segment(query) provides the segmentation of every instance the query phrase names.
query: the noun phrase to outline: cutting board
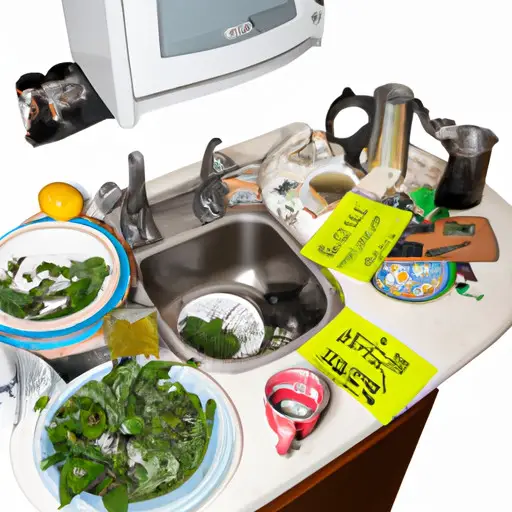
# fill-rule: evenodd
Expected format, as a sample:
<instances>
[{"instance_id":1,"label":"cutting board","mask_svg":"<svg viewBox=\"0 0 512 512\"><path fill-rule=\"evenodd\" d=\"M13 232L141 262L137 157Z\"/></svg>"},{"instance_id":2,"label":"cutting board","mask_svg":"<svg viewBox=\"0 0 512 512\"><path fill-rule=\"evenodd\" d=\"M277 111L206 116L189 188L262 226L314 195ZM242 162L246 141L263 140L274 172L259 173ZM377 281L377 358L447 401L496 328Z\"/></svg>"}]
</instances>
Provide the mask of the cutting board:
<instances>
[{"instance_id":1,"label":"cutting board","mask_svg":"<svg viewBox=\"0 0 512 512\"><path fill-rule=\"evenodd\" d=\"M387 260L400 261L447 261L464 263L479 262L496 262L499 258L499 246L496 236L488 219L481 217L463 216L465 217L453 217L439 220L434 223L432 232L411 234L400 240L410 243L423 245L421 256L400 257L390 256ZM458 246L463 244L467 245L441 254L436 249Z\"/></svg>"}]
</instances>

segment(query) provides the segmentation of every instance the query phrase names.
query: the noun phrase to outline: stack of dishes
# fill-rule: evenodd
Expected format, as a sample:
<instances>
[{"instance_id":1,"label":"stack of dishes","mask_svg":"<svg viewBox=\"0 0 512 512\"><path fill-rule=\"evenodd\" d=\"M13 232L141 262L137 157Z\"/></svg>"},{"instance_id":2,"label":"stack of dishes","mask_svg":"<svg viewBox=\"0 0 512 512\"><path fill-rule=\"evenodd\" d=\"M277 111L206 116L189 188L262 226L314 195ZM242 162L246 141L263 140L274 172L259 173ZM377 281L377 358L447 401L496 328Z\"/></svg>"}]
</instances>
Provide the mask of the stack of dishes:
<instances>
[{"instance_id":1,"label":"stack of dishes","mask_svg":"<svg viewBox=\"0 0 512 512\"><path fill-rule=\"evenodd\" d=\"M62 317L43 320L32 317L20 318L10 314L8 303L0 301L0 341L16 347L34 351L52 350L75 345L97 336L102 327L104 316L124 302L128 293L131 280L130 263L127 253L117 238L97 224L81 217L68 222L57 222L45 217L21 226L0 238L0 269L5 272L11 261L21 258L33 265L48 260L57 264L61 261L85 261L91 258L102 258L108 268L108 274L104 279L101 288L92 302L82 309ZM27 282L23 281L23 292L30 292L30 276ZM19 274L33 270L30 266L24 265L23 270L20 265ZM15 283L11 286L19 291L20 281L17 274Z\"/></svg>"}]
</instances>

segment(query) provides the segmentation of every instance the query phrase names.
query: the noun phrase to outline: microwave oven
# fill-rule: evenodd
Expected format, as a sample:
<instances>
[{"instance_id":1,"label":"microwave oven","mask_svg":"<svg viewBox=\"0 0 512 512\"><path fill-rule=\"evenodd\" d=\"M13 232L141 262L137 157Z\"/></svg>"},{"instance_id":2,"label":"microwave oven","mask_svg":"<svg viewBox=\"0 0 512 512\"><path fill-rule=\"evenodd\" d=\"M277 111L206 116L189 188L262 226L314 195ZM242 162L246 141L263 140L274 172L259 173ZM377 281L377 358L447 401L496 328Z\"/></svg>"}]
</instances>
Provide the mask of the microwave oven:
<instances>
[{"instance_id":1,"label":"microwave oven","mask_svg":"<svg viewBox=\"0 0 512 512\"><path fill-rule=\"evenodd\" d=\"M310 48L321 44L324 26L324 0L62 0L71 51L74 59L121 126L127 128L133 127L145 112L221 90L244 82L291 62Z\"/></svg>"}]
</instances>

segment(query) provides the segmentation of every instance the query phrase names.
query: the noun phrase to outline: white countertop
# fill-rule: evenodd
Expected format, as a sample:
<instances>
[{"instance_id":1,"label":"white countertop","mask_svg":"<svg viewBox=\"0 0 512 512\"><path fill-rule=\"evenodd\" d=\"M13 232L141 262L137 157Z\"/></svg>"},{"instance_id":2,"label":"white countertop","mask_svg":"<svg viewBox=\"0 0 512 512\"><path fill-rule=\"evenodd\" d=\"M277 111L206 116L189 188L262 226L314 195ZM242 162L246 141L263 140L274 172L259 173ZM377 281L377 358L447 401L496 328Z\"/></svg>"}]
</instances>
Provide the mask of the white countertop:
<instances>
[{"instance_id":1,"label":"white countertop","mask_svg":"<svg viewBox=\"0 0 512 512\"><path fill-rule=\"evenodd\" d=\"M478 290L486 295L482 301L461 297L454 291L435 301L423 304L410 304L390 299L376 292L371 285L357 282L339 275L349 307L402 341L438 368L438 372L416 400L420 399L434 389L496 341L512 325L512 308L509 297L512 281L512 238L508 235L512 222L512 208L492 190L487 187L483 203L466 214L488 217L495 231L500 244L500 260L496 263L472 263L478 281ZM212 375L231 397L241 417L244 436L244 445L241 463L231 482L217 500L208 508L208 512L253 512L288 490L380 428L380 425L366 409L344 391L333 385L330 406L313 434L301 443L301 449L281 458L275 450L276 437L266 422L263 401L263 388L268 378L278 371L295 366L308 366L302 357L294 353L278 361L258 369L237 375L217 374ZM11 427L8 421L13 401L6 391L0 395L0 453L7 453ZM9 457L0 457L0 479L8 484L19 510L33 510L15 483L10 467ZM0 347L0 390L11 381L14 369L3 360Z\"/></svg>"}]
</instances>

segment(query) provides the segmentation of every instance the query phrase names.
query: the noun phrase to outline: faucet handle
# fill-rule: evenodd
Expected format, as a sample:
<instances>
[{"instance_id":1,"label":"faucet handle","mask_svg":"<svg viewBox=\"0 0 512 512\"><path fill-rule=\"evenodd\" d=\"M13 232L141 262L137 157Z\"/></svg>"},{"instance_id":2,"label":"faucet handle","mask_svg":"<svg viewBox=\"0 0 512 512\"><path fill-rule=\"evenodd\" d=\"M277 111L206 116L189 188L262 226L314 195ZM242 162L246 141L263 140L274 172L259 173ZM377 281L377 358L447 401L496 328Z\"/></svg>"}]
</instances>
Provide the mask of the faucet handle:
<instances>
[{"instance_id":1,"label":"faucet handle","mask_svg":"<svg viewBox=\"0 0 512 512\"><path fill-rule=\"evenodd\" d=\"M222 144L222 140L218 138L213 138L208 144L203 157L200 176L203 183L204 183L213 175L220 174L215 172L215 148Z\"/></svg>"},{"instance_id":2,"label":"faucet handle","mask_svg":"<svg viewBox=\"0 0 512 512\"><path fill-rule=\"evenodd\" d=\"M215 148L222 143L221 139L214 137L208 144L204 154L200 173L201 183L195 194L193 205L194 214L200 220L202 224L205 224L222 217L226 211L224 201L226 195L229 191L228 187L222 182L222 175L215 171Z\"/></svg>"},{"instance_id":3,"label":"faucet handle","mask_svg":"<svg viewBox=\"0 0 512 512\"><path fill-rule=\"evenodd\" d=\"M160 241L162 237L157 227L150 209L149 203L146 190L145 169L144 157L138 150L130 154L128 158L129 168L129 184L123 196L123 200L121 212L121 227L123 235L131 247L135 248L139 247Z\"/></svg>"},{"instance_id":4,"label":"faucet handle","mask_svg":"<svg viewBox=\"0 0 512 512\"><path fill-rule=\"evenodd\" d=\"M136 151L129 154L128 158L129 174L129 182L128 189L130 192L127 202L127 206L129 214L133 214L143 209L147 202L148 204L145 183L145 163L143 153Z\"/></svg>"}]
</instances>

